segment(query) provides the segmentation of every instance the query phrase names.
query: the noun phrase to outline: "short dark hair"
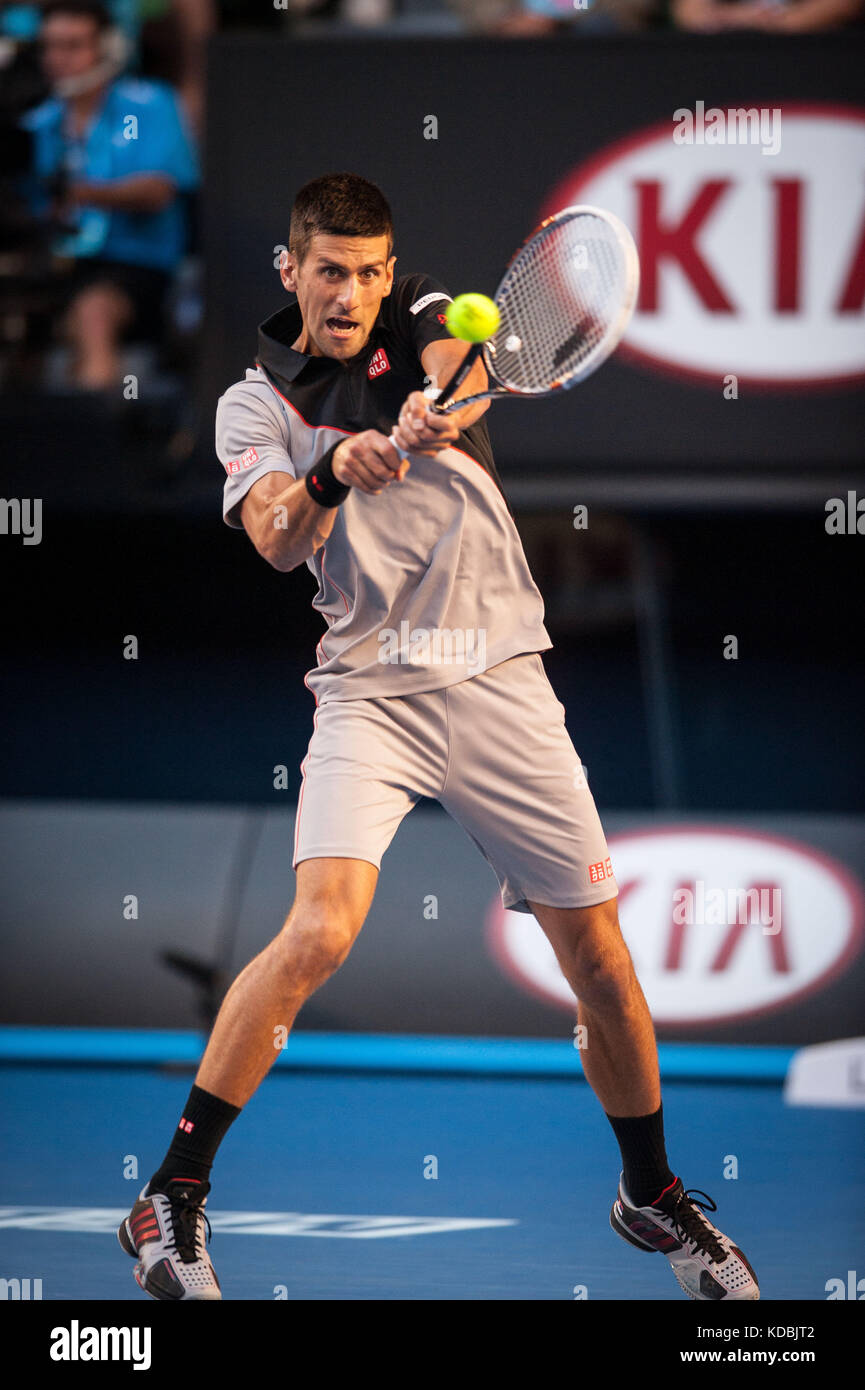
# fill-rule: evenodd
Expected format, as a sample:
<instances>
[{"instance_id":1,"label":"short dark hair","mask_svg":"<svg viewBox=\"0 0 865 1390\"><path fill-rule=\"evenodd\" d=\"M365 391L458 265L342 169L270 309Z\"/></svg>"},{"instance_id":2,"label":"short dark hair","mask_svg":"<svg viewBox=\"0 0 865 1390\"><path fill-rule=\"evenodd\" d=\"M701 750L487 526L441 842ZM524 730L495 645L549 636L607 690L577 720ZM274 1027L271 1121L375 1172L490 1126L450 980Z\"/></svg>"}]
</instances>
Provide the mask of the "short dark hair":
<instances>
[{"instance_id":1,"label":"short dark hair","mask_svg":"<svg viewBox=\"0 0 865 1390\"><path fill-rule=\"evenodd\" d=\"M388 260L393 250L393 221L390 207L380 188L358 175L350 173L334 173L319 177L306 184L296 195L291 215L289 241L290 252L301 264L306 257L313 236L317 234L364 237L388 236Z\"/></svg>"},{"instance_id":2,"label":"short dark hair","mask_svg":"<svg viewBox=\"0 0 865 1390\"><path fill-rule=\"evenodd\" d=\"M91 18L100 34L112 27L113 21L107 8L97 0L48 0L40 7L42 24L56 15L70 15Z\"/></svg>"}]
</instances>

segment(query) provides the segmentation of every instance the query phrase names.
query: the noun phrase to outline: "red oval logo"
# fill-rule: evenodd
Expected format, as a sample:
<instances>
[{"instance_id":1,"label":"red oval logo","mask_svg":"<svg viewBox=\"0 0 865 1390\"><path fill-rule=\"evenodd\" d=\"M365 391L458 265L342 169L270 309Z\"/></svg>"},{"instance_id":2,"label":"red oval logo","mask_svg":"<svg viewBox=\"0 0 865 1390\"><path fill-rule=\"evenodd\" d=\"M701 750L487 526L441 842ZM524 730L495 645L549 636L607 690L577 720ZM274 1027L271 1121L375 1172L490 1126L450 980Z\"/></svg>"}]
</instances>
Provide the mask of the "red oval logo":
<instances>
[{"instance_id":1,"label":"red oval logo","mask_svg":"<svg viewBox=\"0 0 865 1390\"><path fill-rule=\"evenodd\" d=\"M563 179L542 208L541 217L580 202L608 208L624 221L635 237L641 264L641 286L635 313L619 352L636 360L716 385L727 376L766 388L841 384L865 378L865 109L801 103L728 108L697 104L613 145Z\"/></svg>"},{"instance_id":2,"label":"red oval logo","mask_svg":"<svg viewBox=\"0 0 865 1390\"><path fill-rule=\"evenodd\" d=\"M805 845L756 831L701 826L676 826L609 837L609 849L619 889L619 919L655 1024L675 1028L720 1023L782 1009L795 1000L820 989L843 972L862 948L865 899L861 886L843 866ZM489 915L489 945L502 967L526 990L573 1013L574 998L544 933L531 915L504 910L499 899Z\"/></svg>"}]
</instances>

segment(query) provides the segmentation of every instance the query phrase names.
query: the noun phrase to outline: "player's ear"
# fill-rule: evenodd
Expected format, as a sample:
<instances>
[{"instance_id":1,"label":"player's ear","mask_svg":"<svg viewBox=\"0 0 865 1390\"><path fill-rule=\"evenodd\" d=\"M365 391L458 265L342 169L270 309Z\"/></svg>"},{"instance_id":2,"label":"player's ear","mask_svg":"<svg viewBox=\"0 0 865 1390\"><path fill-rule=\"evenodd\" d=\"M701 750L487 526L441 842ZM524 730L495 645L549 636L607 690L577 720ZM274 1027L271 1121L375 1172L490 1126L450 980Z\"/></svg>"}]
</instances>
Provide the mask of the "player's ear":
<instances>
[{"instance_id":1,"label":"player's ear","mask_svg":"<svg viewBox=\"0 0 865 1390\"><path fill-rule=\"evenodd\" d=\"M283 250L280 255L280 278L284 287L292 293L296 292L297 284L297 265L296 258L287 250Z\"/></svg>"}]
</instances>

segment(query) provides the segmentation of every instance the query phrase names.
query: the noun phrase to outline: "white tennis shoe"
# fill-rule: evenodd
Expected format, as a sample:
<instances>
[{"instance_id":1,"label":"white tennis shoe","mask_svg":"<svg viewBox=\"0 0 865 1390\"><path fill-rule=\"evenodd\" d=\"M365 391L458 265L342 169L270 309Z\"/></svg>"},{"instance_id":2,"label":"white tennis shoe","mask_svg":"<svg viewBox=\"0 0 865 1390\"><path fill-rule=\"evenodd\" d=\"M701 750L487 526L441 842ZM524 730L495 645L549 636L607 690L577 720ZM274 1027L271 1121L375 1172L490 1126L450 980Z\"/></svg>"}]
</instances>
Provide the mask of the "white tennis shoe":
<instances>
[{"instance_id":1,"label":"white tennis shoe","mask_svg":"<svg viewBox=\"0 0 865 1390\"><path fill-rule=\"evenodd\" d=\"M692 1300L758 1300L760 1296L756 1275L741 1250L703 1215L704 1211L717 1211L716 1205L708 1195L696 1189L685 1191L679 1178L662 1193L654 1206L636 1207L629 1199L622 1174L609 1221L614 1231L639 1249L666 1254L681 1288ZM692 1194L706 1199L706 1203L692 1200Z\"/></svg>"}]
</instances>

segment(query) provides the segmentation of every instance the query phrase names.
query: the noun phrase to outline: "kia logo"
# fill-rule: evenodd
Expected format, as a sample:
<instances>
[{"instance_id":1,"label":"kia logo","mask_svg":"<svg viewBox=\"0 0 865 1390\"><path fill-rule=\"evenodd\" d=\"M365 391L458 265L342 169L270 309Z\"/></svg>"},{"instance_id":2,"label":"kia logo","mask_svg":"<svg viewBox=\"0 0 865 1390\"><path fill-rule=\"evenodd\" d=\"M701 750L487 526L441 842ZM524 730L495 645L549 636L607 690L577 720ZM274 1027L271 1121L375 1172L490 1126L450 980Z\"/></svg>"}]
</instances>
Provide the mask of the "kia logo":
<instances>
[{"instance_id":1,"label":"kia logo","mask_svg":"<svg viewBox=\"0 0 865 1390\"><path fill-rule=\"evenodd\" d=\"M778 1010L825 986L843 972L862 948L865 901L861 886L844 867L806 845L749 830L694 826L677 826L609 837L609 849L619 889L619 921L655 1023L668 1027L686 1027L732 1020ZM574 998L545 936L533 916L503 909L499 898L491 911L488 926L490 949L503 968L523 989L574 1013Z\"/></svg>"},{"instance_id":2,"label":"kia logo","mask_svg":"<svg viewBox=\"0 0 865 1390\"><path fill-rule=\"evenodd\" d=\"M684 111L612 145L562 179L541 211L542 218L565 206L581 203L603 206L618 214L634 234L642 266L637 308L620 351L627 357L716 385L726 374L765 388L805 385L835 385L865 378L865 109L773 101L749 110L763 121L748 128L744 109L697 110L687 123Z\"/></svg>"}]
</instances>

